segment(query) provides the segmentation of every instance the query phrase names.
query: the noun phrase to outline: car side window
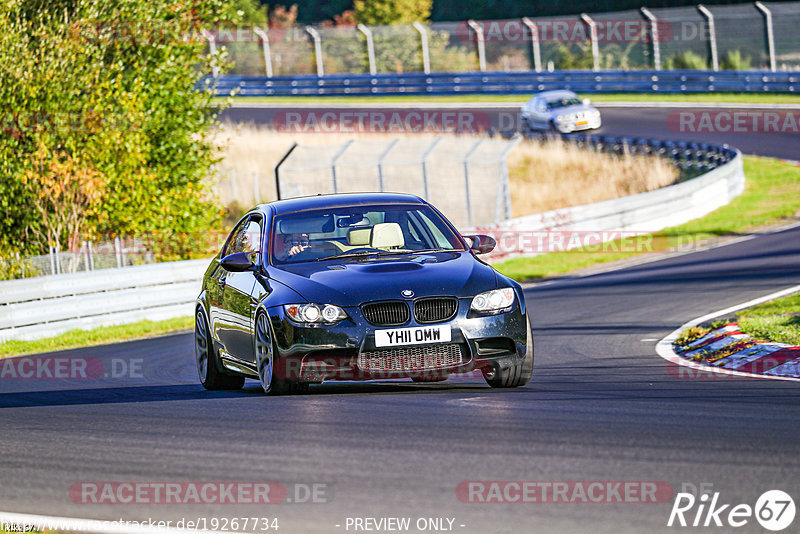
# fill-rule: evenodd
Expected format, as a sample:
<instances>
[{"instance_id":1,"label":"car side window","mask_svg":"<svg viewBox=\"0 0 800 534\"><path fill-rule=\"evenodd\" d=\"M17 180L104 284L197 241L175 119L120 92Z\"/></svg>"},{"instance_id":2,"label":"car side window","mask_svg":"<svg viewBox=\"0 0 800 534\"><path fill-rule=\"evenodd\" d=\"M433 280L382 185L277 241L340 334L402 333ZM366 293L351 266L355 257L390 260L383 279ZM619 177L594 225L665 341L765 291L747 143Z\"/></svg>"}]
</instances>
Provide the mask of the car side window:
<instances>
[{"instance_id":1,"label":"car side window","mask_svg":"<svg viewBox=\"0 0 800 534\"><path fill-rule=\"evenodd\" d=\"M241 252L261 252L261 240L262 232L261 217L256 216L253 216L240 222L231 234L224 253L226 255Z\"/></svg>"}]
</instances>

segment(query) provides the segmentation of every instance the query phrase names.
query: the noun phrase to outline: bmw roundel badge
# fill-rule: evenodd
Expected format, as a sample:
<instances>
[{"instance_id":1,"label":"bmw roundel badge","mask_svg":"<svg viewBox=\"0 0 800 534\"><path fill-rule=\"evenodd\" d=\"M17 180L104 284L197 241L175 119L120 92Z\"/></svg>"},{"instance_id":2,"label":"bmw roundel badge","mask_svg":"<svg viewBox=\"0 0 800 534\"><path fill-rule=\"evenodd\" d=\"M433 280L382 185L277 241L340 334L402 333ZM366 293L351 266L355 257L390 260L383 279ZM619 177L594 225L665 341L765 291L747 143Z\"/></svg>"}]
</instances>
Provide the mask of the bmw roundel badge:
<instances>
[{"instance_id":1,"label":"bmw roundel badge","mask_svg":"<svg viewBox=\"0 0 800 534\"><path fill-rule=\"evenodd\" d=\"M401 291L401 295L404 297L409 298L414 296L414 292L412 290L408 289L405 289Z\"/></svg>"}]
</instances>

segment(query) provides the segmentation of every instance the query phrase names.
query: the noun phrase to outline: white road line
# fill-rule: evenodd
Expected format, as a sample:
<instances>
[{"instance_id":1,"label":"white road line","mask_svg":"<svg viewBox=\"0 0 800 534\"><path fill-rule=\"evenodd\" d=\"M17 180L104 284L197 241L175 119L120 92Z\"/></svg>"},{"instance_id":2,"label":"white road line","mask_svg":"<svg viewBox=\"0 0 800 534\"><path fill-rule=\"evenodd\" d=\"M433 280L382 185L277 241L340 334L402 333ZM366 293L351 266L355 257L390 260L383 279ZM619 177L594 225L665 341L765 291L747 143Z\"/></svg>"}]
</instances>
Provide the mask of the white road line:
<instances>
[{"instance_id":1,"label":"white road line","mask_svg":"<svg viewBox=\"0 0 800 534\"><path fill-rule=\"evenodd\" d=\"M105 534L195 534L201 530L171 528L158 525L158 520L153 520L154 525L141 525L142 521L130 520L99 520L37 515L0 511L0 526L8 526L12 525L34 527L40 530L50 530L76 532L87 532ZM202 530L203 534L210 533L224 534L224 531Z\"/></svg>"},{"instance_id":2,"label":"white road line","mask_svg":"<svg viewBox=\"0 0 800 534\"><path fill-rule=\"evenodd\" d=\"M686 323L661 340L655 348L658 355L672 363L704 371L744 377L796 381L800 381L800 378L768 375L725 369L706 365L690 361L677 354L673 349L673 344L683 330L700 324L717 317L727 315L740 310L761 304L768 301L794 293L800 292L800 285L796 285L768 295L764 296L721 310L704 315Z\"/></svg>"}]
</instances>

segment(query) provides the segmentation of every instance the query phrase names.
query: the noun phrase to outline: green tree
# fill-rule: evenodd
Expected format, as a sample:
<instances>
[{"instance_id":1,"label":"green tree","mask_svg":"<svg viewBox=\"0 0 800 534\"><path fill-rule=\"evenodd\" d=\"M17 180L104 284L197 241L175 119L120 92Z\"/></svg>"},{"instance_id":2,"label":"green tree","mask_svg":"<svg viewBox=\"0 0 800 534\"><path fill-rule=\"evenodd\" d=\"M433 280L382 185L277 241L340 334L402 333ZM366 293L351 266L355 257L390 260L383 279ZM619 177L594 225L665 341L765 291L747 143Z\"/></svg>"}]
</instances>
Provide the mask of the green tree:
<instances>
[{"instance_id":1,"label":"green tree","mask_svg":"<svg viewBox=\"0 0 800 534\"><path fill-rule=\"evenodd\" d=\"M358 22L369 25L383 25L404 23L423 22L429 19L432 6L432 0L355 0L354 5L355 18Z\"/></svg>"},{"instance_id":2,"label":"green tree","mask_svg":"<svg viewBox=\"0 0 800 534\"><path fill-rule=\"evenodd\" d=\"M224 0L135 0L120 2L113 0L0 0L0 108L4 114L0 142L0 203L4 207L0 227L2 245L28 253L41 252L53 241L66 247L80 239L123 234L149 236L166 257L187 257L197 252L198 237L206 234L221 214L210 199L207 188L217 156L208 134L216 122L212 91L195 89L196 84L210 69L209 61L224 64L224 57L210 58L199 29L209 22L232 22L236 14ZM81 212L65 219L64 201Z\"/></svg>"}]
</instances>

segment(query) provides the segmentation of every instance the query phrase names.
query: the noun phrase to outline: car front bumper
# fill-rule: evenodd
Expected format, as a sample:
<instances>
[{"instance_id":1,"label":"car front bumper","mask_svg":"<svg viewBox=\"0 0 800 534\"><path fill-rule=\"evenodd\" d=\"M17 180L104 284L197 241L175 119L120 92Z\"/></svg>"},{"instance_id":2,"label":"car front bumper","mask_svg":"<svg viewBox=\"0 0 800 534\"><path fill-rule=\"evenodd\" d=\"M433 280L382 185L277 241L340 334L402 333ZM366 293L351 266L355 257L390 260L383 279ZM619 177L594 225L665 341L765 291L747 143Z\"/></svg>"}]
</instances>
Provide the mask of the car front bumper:
<instances>
[{"instance_id":1,"label":"car front bumper","mask_svg":"<svg viewBox=\"0 0 800 534\"><path fill-rule=\"evenodd\" d=\"M369 324L358 307L344 308L349 317L335 325L299 325L287 318L282 307L268 308L276 345L275 376L310 382L320 382L328 380L365 380L407 378L445 378L451 374L469 372L478 369L486 371L508 367L520 361L526 353L527 339L527 315L518 298L511 310L500 314L478 316L469 310L472 298L460 299L457 313L452 320L431 324L419 324L412 320L399 327L380 327ZM393 347L375 347L375 331L379 329L449 325L451 332L451 341L447 343L434 343Z\"/></svg>"},{"instance_id":2,"label":"car front bumper","mask_svg":"<svg viewBox=\"0 0 800 534\"><path fill-rule=\"evenodd\" d=\"M599 117L596 119L591 119L579 121L573 121L557 123L558 130L562 133L569 133L577 131L582 131L586 130L597 129L601 127L602 123L601 119Z\"/></svg>"}]
</instances>

